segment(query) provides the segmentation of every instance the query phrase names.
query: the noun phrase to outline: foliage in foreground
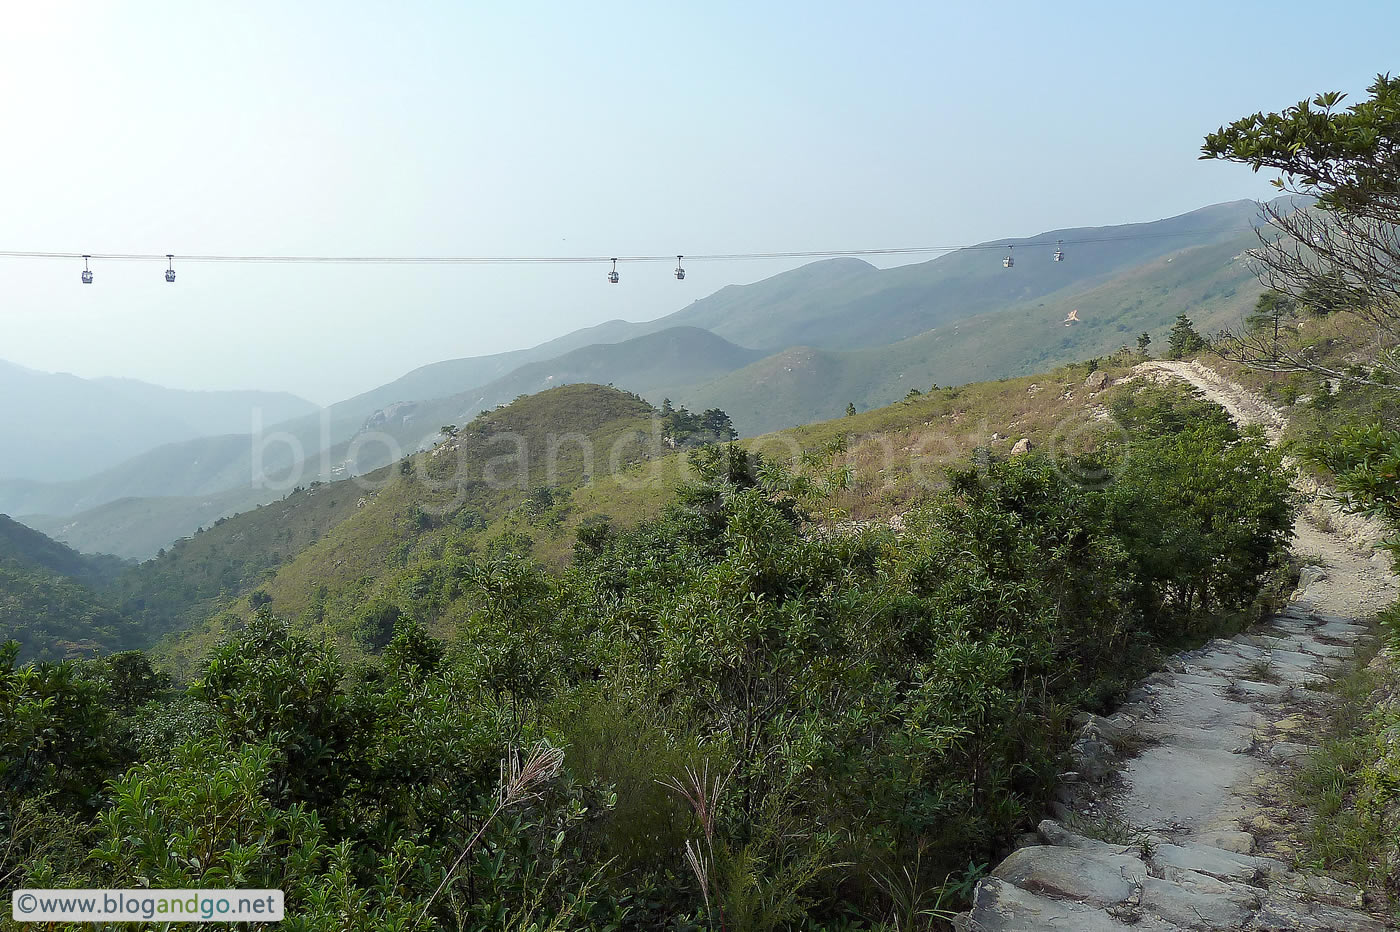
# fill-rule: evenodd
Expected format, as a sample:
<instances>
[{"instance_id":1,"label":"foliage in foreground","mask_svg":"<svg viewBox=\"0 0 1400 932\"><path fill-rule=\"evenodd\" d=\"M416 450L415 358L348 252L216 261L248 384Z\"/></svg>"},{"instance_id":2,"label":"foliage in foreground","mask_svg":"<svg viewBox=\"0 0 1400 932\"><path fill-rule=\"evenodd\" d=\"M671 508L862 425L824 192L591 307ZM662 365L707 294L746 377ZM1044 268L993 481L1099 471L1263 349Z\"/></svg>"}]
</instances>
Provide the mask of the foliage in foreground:
<instances>
[{"instance_id":1,"label":"foliage in foreground","mask_svg":"<svg viewBox=\"0 0 1400 932\"><path fill-rule=\"evenodd\" d=\"M18 665L13 649L0 656L0 877L43 886L283 887L294 929L836 929L917 927L944 913L1041 805L1062 765L1073 711L1106 704L1159 646L1202 635L1250 604L1291 523L1281 465L1264 444L1164 389L1142 389L1116 411L1137 439L1086 464L1115 473L1117 481L1086 489L1061 464L1034 454L953 473L947 490L891 528L836 534L805 523L805 483L730 444L694 453L701 481L684 489L661 517L625 533L597 524L580 535L574 567L554 577L509 538L476 553L448 547L393 604L392 640L376 659L347 670L332 650L265 612L211 654L199 681L176 695L134 654L89 663ZM450 644L427 635L423 621L453 620L458 635Z\"/></svg>"}]
</instances>

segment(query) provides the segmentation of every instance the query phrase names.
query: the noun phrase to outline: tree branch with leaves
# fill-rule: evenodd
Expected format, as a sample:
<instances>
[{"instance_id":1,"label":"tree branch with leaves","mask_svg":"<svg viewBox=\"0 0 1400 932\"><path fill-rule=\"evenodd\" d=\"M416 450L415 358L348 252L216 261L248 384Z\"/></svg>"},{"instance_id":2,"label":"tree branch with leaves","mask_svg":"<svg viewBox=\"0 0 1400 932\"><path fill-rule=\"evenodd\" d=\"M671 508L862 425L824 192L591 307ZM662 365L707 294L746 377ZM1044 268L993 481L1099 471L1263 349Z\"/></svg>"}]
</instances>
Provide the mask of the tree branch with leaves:
<instances>
[{"instance_id":1,"label":"tree branch with leaves","mask_svg":"<svg viewBox=\"0 0 1400 932\"><path fill-rule=\"evenodd\" d=\"M1249 255L1265 286L1315 315L1341 311L1356 315L1364 325L1357 349L1365 350L1378 367L1400 376L1400 200L1400 80L1380 74L1368 89L1369 98L1342 110L1341 92L1322 93L1277 113L1255 113L1207 135L1201 157L1245 164L1257 172L1268 168L1279 173L1272 183L1280 190L1309 200L1283 199L1261 206L1265 224L1257 229L1259 244ZM1270 371L1305 371L1353 381L1380 383L1329 368L1306 353L1255 329L1224 333L1221 353L1250 366Z\"/></svg>"}]
</instances>

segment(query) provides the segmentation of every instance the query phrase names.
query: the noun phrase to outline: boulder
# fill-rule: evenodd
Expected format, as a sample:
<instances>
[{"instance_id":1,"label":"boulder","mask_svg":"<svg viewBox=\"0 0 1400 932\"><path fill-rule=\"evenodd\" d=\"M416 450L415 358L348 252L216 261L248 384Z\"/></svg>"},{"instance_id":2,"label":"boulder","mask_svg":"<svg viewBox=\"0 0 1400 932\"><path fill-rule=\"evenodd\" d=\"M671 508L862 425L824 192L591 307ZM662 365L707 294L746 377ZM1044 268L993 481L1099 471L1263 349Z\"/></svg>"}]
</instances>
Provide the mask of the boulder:
<instances>
[{"instance_id":1,"label":"boulder","mask_svg":"<svg viewBox=\"0 0 1400 932\"><path fill-rule=\"evenodd\" d=\"M1096 371L1089 374L1084 383L1087 388L1092 392L1096 392L1101 390L1109 384L1109 379L1106 373L1102 371Z\"/></svg>"},{"instance_id":2,"label":"boulder","mask_svg":"<svg viewBox=\"0 0 1400 932\"><path fill-rule=\"evenodd\" d=\"M1025 454L1031 449L1031 445L1029 439L1023 437L1016 442L1011 449L1010 454L1014 456Z\"/></svg>"},{"instance_id":3,"label":"boulder","mask_svg":"<svg viewBox=\"0 0 1400 932\"><path fill-rule=\"evenodd\" d=\"M1309 565L1302 567L1299 577L1298 589L1304 589L1313 584L1328 577L1320 567Z\"/></svg>"}]
</instances>

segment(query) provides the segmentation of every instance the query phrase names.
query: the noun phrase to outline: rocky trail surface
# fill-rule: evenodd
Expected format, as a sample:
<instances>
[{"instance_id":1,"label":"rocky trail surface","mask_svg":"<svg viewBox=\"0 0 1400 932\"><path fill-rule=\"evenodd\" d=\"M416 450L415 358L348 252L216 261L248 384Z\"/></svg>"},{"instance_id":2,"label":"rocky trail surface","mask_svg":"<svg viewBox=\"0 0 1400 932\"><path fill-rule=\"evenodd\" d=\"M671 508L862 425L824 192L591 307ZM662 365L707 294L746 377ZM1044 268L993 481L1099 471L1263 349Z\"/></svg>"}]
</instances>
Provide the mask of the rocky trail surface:
<instances>
[{"instance_id":1,"label":"rocky trail surface","mask_svg":"<svg viewBox=\"0 0 1400 932\"><path fill-rule=\"evenodd\" d=\"M1075 748L1078 771L1067 775L1051 819L977 885L972 910L958 918L959 928L984 932L1048 930L1169 932L1173 930L1385 930L1392 926L1370 910L1359 889L1292 867L1297 826L1285 790L1292 766L1309 751L1331 700L1325 689L1369 635L1363 620L1397 598L1397 581L1371 547L1382 531L1371 521L1340 514L1312 482L1298 483L1303 496L1292 550L1309 563L1287 608L1246 632L1176 656L1130 694L1127 703L1108 719L1083 715ZM1197 363L1153 362L1139 367L1139 377L1186 379L1243 424L1256 424L1277 441L1287 420L1269 404Z\"/></svg>"}]
</instances>

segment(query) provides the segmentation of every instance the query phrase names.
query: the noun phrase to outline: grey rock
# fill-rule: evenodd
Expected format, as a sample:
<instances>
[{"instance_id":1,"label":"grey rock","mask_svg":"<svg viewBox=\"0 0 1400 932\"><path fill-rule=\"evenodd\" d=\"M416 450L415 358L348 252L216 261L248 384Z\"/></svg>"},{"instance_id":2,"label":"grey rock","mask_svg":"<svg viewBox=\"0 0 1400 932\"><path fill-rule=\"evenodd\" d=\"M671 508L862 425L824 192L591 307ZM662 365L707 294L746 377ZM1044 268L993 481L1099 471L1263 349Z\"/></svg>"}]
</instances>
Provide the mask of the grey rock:
<instances>
[{"instance_id":1,"label":"grey rock","mask_svg":"<svg viewBox=\"0 0 1400 932\"><path fill-rule=\"evenodd\" d=\"M1368 932L1386 932L1386 923L1359 911L1317 902L1297 900L1274 893L1267 896L1253 922L1253 928L1265 932Z\"/></svg>"},{"instance_id":2,"label":"grey rock","mask_svg":"<svg viewBox=\"0 0 1400 932\"><path fill-rule=\"evenodd\" d=\"M1072 899L1101 907L1108 907L1128 899L1137 887L1132 878L1145 876L1147 868L1140 860L1129 855L1106 854L1073 848L1038 846L1019 849L1014 852L991 873L993 877L1013 884L1029 892L1052 897Z\"/></svg>"},{"instance_id":3,"label":"grey rock","mask_svg":"<svg viewBox=\"0 0 1400 932\"><path fill-rule=\"evenodd\" d=\"M1177 932L1181 927L1147 915L1135 923L1121 921L1090 905L1036 894L995 878L985 878L978 884L967 927L970 932L1029 932L1033 930L1062 930L1068 932Z\"/></svg>"},{"instance_id":4,"label":"grey rock","mask_svg":"<svg viewBox=\"0 0 1400 932\"><path fill-rule=\"evenodd\" d=\"M1327 578L1327 574L1319 567L1311 565L1305 565L1300 572L1299 580L1297 588L1301 590L1317 582Z\"/></svg>"},{"instance_id":5,"label":"grey rock","mask_svg":"<svg viewBox=\"0 0 1400 932\"><path fill-rule=\"evenodd\" d=\"M1239 885L1231 885L1199 873L1180 870L1170 881L1149 876L1143 880L1142 910L1184 928L1207 930L1242 929L1260 903L1258 892Z\"/></svg>"}]
</instances>

